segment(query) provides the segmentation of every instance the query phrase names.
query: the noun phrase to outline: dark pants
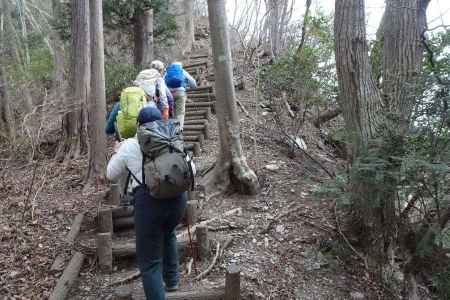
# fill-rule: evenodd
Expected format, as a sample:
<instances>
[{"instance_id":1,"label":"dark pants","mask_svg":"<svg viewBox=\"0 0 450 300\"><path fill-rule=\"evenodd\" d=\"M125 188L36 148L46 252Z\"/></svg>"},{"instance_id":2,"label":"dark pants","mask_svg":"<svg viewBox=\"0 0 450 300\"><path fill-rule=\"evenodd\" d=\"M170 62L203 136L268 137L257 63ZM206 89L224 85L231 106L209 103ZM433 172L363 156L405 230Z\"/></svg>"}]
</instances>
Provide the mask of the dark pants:
<instances>
[{"instance_id":1,"label":"dark pants","mask_svg":"<svg viewBox=\"0 0 450 300\"><path fill-rule=\"evenodd\" d=\"M134 194L135 200L135 219L136 241L137 263L142 276L143 284L147 300L165 300L165 291L163 281L168 288L178 285L179 275L179 262L176 239L175 228L182 218L187 202L187 195L184 193L174 199L170 199L160 200L152 198L144 187L137 187Z\"/></svg>"}]
</instances>

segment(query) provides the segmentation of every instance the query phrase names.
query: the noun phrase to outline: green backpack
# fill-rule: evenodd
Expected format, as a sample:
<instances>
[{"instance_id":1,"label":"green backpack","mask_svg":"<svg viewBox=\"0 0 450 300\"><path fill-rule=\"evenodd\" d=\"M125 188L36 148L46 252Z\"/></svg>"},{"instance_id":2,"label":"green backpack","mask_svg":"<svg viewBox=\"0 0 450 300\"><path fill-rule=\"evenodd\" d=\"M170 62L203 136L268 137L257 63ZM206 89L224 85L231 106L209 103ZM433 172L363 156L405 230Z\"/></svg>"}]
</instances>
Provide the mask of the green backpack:
<instances>
[{"instance_id":1,"label":"green backpack","mask_svg":"<svg viewBox=\"0 0 450 300\"><path fill-rule=\"evenodd\" d=\"M144 107L147 102L146 95L143 89L139 87L129 87L124 89L121 93L120 100L120 110L117 116L116 121L117 130L120 138L124 139L133 137L136 133L137 127L137 118L140 110Z\"/></svg>"}]
</instances>

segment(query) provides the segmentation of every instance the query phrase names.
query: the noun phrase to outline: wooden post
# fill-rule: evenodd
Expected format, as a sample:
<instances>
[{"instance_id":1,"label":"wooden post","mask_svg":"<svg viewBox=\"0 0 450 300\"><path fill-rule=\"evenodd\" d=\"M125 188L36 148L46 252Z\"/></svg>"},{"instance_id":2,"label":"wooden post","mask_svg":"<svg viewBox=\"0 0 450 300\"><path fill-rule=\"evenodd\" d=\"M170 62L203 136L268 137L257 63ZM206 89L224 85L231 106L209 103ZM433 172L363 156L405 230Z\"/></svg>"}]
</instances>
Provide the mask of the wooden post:
<instances>
[{"instance_id":1,"label":"wooden post","mask_svg":"<svg viewBox=\"0 0 450 300\"><path fill-rule=\"evenodd\" d=\"M187 202L186 215L186 223L190 225L191 226L196 223L197 219L198 201L194 200Z\"/></svg>"},{"instance_id":2,"label":"wooden post","mask_svg":"<svg viewBox=\"0 0 450 300\"><path fill-rule=\"evenodd\" d=\"M196 237L199 247L199 253L200 259L205 259L209 257L210 251L210 243L208 231L208 227L204 225L198 225L196 229Z\"/></svg>"},{"instance_id":3,"label":"wooden post","mask_svg":"<svg viewBox=\"0 0 450 300\"><path fill-rule=\"evenodd\" d=\"M57 284L49 298L51 300L62 300L66 299L66 296L76 280L78 276L85 257L81 252L75 252L71 260L65 269L58 281Z\"/></svg>"},{"instance_id":4,"label":"wooden post","mask_svg":"<svg viewBox=\"0 0 450 300\"><path fill-rule=\"evenodd\" d=\"M98 232L101 233L113 233L113 225L112 210L110 209L103 209L98 212Z\"/></svg>"},{"instance_id":5,"label":"wooden post","mask_svg":"<svg viewBox=\"0 0 450 300\"><path fill-rule=\"evenodd\" d=\"M118 183L114 183L110 185L109 202L109 204L117 206L120 205L120 186Z\"/></svg>"},{"instance_id":6,"label":"wooden post","mask_svg":"<svg viewBox=\"0 0 450 300\"><path fill-rule=\"evenodd\" d=\"M97 255L100 269L104 272L108 272L108 273L112 271L112 263L113 259L112 252L112 237L110 232L106 232L102 233L98 233L97 236Z\"/></svg>"},{"instance_id":7,"label":"wooden post","mask_svg":"<svg viewBox=\"0 0 450 300\"><path fill-rule=\"evenodd\" d=\"M225 300L239 300L241 299L240 294L240 269L237 265L233 264L231 264L227 269L225 284Z\"/></svg>"}]
</instances>

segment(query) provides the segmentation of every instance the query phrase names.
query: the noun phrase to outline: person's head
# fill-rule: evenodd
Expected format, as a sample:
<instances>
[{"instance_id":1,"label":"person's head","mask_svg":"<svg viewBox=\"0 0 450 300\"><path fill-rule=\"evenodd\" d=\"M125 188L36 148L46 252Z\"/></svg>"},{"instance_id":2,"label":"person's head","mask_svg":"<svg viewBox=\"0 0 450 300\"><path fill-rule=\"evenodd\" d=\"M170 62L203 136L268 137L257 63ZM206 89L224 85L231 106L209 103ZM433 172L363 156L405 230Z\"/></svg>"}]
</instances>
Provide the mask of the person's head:
<instances>
[{"instance_id":1,"label":"person's head","mask_svg":"<svg viewBox=\"0 0 450 300\"><path fill-rule=\"evenodd\" d=\"M158 70L159 73L162 74L164 73L165 66L163 62L159 60L155 60L151 62L151 68L154 69Z\"/></svg>"},{"instance_id":2,"label":"person's head","mask_svg":"<svg viewBox=\"0 0 450 300\"><path fill-rule=\"evenodd\" d=\"M179 65L180 67L184 67L183 66L182 62L180 62L176 61L171 64L173 65Z\"/></svg>"},{"instance_id":3,"label":"person's head","mask_svg":"<svg viewBox=\"0 0 450 300\"><path fill-rule=\"evenodd\" d=\"M159 120L163 119L162 118L161 112L155 107L151 106L146 106L140 110L139 114L137 119L138 125L142 125L151 122Z\"/></svg>"}]
</instances>

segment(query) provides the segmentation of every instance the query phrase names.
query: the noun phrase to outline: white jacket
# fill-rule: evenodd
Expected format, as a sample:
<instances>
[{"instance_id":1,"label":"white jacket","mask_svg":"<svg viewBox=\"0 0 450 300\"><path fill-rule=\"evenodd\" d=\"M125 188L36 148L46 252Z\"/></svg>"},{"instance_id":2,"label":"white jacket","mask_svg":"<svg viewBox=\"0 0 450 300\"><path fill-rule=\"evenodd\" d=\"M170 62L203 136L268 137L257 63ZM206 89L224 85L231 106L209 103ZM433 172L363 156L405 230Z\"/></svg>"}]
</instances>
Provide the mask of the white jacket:
<instances>
[{"instance_id":1,"label":"white jacket","mask_svg":"<svg viewBox=\"0 0 450 300\"><path fill-rule=\"evenodd\" d=\"M107 176L108 180L115 182L119 180L122 176L126 175L126 172L131 171L136 178L142 183L142 162L143 156L138 142L136 136L125 140L121 143L117 152L111 158L108 164L106 176ZM131 176L130 181L131 188L137 187L139 184Z\"/></svg>"}]
</instances>

